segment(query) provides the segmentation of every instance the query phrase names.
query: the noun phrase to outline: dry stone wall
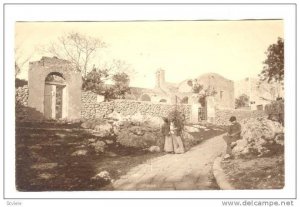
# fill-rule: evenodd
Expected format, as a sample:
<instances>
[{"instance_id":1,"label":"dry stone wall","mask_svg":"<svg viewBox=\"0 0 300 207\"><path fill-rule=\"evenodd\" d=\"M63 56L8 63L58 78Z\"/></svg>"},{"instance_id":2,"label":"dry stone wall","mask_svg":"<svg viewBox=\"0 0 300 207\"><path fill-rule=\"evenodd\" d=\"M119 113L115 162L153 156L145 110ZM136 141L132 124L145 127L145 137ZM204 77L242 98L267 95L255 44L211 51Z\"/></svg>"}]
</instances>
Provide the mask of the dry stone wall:
<instances>
[{"instance_id":1,"label":"dry stone wall","mask_svg":"<svg viewBox=\"0 0 300 207\"><path fill-rule=\"evenodd\" d=\"M126 100L116 100L108 102L97 102L97 94L89 91L82 91L81 104L81 118L85 120L90 119L100 119L114 111L121 114L125 116L130 116L140 112L143 115L148 115L161 117L163 116L167 116L170 111L174 110L176 106L174 105L162 103L155 103L138 101ZM16 116L17 120L23 120L28 119L28 114L30 117L32 112L28 113L28 100L29 92L28 87L27 85L17 88L15 96L16 104ZM191 106L186 104L182 105L177 105L178 110L183 111L188 122L189 121L191 110Z\"/></svg>"},{"instance_id":2,"label":"dry stone wall","mask_svg":"<svg viewBox=\"0 0 300 207\"><path fill-rule=\"evenodd\" d=\"M82 92L82 106L81 115L83 119L91 119L102 118L106 115L111 113L114 111L121 114L125 116L129 116L133 115L137 113L141 113L143 115L159 116L160 117L168 115L170 111L174 110L176 106L174 105L162 103L155 103L139 101L127 100L116 100L108 102L103 102L97 103L97 95L91 92ZM177 105L178 110L182 111L189 122L191 110L191 106L186 104L182 105Z\"/></svg>"},{"instance_id":3,"label":"dry stone wall","mask_svg":"<svg viewBox=\"0 0 300 207\"><path fill-rule=\"evenodd\" d=\"M28 85L24 85L23 87L18 87L15 92L16 102L17 103L21 105L26 106L28 105L28 96L29 94Z\"/></svg>"},{"instance_id":4,"label":"dry stone wall","mask_svg":"<svg viewBox=\"0 0 300 207\"><path fill-rule=\"evenodd\" d=\"M27 113L26 107L28 106L28 96L29 94L28 85L23 85L25 86L16 88L15 93L15 101L16 119L18 120L27 118L28 114Z\"/></svg>"},{"instance_id":5,"label":"dry stone wall","mask_svg":"<svg viewBox=\"0 0 300 207\"><path fill-rule=\"evenodd\" d=\"M240 121L244 119L254 118L261 117L265 117L266 115L266 113L264 111L260 110L241 110L235 109L237 110L217 110L216 113L215 124L220 125L229 125L229 120L231 116L235 116L237 119L237 121Z\"/></svg>"}]
</instances>

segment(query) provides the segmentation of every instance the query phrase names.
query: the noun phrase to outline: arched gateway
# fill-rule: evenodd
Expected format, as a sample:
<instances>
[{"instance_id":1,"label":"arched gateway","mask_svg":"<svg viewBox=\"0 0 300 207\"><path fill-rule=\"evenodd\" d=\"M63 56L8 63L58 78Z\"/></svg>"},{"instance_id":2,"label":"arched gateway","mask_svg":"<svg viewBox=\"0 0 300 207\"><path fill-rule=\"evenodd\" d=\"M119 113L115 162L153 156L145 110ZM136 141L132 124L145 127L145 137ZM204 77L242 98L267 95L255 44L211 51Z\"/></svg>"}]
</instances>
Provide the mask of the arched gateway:
<instances>
[{"instance_id":1,"label":"arched gateway","mask_svg":"<svg viewBox=\"0 0 300 207\"><path fill-rule=\"evenodd\" d=\"M40 61L30 62L28 80L29 93L28 102L28 106L33 108L43 114L46 119L65 119L72 120L81 118L81 90L82 80L80 72L74 70L69 61L56 58L43 57Z\"/></svg>"}]
</instances>

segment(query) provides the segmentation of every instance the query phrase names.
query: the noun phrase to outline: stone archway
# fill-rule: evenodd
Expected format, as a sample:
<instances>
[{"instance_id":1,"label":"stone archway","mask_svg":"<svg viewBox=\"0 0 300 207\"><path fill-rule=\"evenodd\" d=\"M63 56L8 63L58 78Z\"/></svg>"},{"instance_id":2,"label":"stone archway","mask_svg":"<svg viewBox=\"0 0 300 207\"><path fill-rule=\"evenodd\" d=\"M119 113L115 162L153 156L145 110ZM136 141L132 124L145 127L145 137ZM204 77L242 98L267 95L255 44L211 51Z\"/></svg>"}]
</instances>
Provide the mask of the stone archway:
<instances>
[{"instance_id":1,"label":"stone archway","mask_svg":"<svg viewBox=\"0 0 300 207\"><path fill-rule=\"evenodd\" d=\"M55 72L50 72L45 79L44 101L44 116L47 118L55 119L59 119L67 117L67 85L65 79L61 73Z\"/></svg>"},{"instance_id":2,"label":"stone archway","mask_svg":"<svg viewBox=\"0 0 300 207\"><path fill-rule=\"evenodd\" d=\"M81 117L81 97L82 77L80 71L77 71L69 61L56 58L43 57L42 59L38 61L30 62L28 74L28 85L29 91L28 102L28 106L43 114L45 118L57 119L62 118L68 120L79 120ZM35 114L29 114L31 119L36 119Z\"/></svg>"}]
</instances>

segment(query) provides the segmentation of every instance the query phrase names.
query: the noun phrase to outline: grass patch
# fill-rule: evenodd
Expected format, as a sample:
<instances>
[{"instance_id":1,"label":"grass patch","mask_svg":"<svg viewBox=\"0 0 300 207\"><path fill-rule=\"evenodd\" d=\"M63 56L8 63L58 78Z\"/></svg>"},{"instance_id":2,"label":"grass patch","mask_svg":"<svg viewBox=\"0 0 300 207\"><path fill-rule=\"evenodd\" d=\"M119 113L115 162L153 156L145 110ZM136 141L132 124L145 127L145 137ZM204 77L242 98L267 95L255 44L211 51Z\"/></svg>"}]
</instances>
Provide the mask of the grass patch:
<instances>
[{"instance_id":1,"label":"grass patch","mask_svg":"<svg viewBox=\"0 0 300 207\"><path fill-rule=\"evenodd\" d=\"M239 159L229 160L225 162L222 162L222 167L224 171L228 177L230 183L237 189L282 189L284 186L284 159L283 154L279 155L275 155L270 157L264 157L248 159Z\"/></svg>"},{"instance_id":2,"label":"grass patch","mask_svg":"<svg viewBox=\"0 0 300 207\"><path fill-rule=\"evenodd\" d=\"M163 155L163 153L148 153L144 151L121 146L114 144L109 145L104 153L98 154L94 153L88 146L88 139L96 138L85 130L81 130L78 125L74 124L40 123L22 123L19 126L17 122L16 131L16 188L20 191L82 191L99 190L104 189L107 183L90 179L104 169L108 171L112 179L117 179L131 168L146 161L146 160ZM86 156L70 156L73 152L80 149L87 150ZM112 139L111 137L102 140Z\"/></svg>"}]
</instances>

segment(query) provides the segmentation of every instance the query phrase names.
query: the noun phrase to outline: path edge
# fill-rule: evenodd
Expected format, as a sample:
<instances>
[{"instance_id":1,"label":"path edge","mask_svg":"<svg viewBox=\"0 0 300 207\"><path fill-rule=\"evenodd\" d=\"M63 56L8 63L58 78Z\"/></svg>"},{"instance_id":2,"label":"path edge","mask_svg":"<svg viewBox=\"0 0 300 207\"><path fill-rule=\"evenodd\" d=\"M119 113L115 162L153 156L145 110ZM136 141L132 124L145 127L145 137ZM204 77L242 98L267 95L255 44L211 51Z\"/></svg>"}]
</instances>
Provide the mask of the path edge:
<instances>
[{"instance_id":1,"label":"path edge","mask_svg":"<svg viewBox=\"0 0 300 207\"><path fill-rule=\"evenodd\" d=\"M217 183L221 190L234 190L235 188L229 183L226 175L223 170L221 166L222 157L218 156L214 161L213 166L213 174Z\"/></svg>"}]
</instances>

